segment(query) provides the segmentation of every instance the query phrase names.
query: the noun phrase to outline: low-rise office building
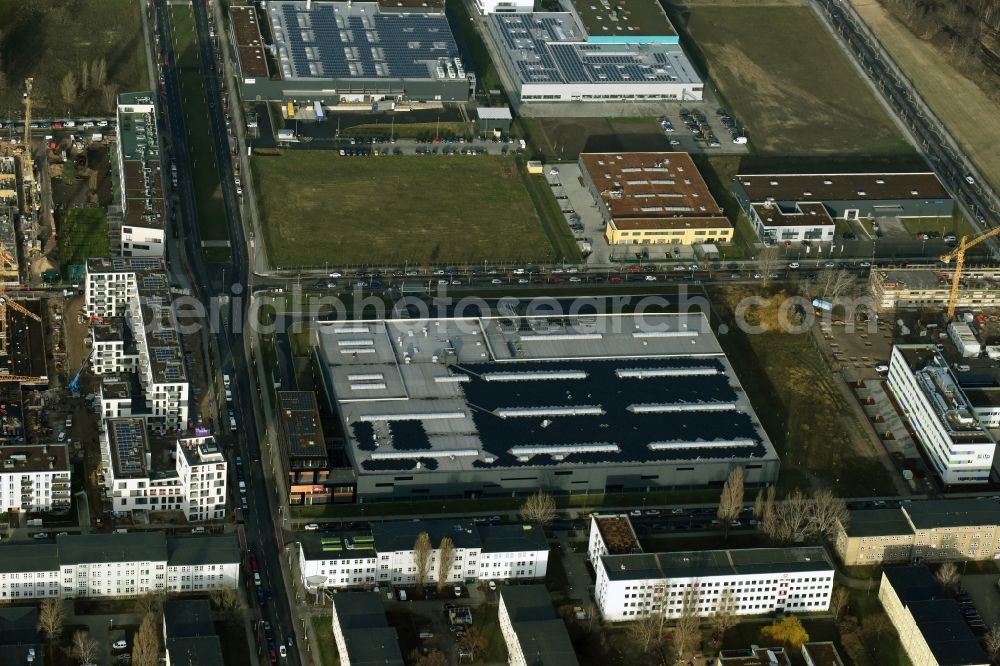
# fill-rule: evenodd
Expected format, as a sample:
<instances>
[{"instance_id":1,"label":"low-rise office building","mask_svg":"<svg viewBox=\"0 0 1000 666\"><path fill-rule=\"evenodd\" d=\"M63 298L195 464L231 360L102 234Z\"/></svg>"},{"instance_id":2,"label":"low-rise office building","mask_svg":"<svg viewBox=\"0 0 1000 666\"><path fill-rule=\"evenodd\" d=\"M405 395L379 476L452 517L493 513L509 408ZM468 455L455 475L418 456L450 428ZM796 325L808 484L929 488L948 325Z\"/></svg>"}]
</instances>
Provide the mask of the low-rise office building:
<instances>
[{"instance_id":1,"label":"low-rise office building","mask_svg":"<svg viewBox=\"0 0 1000 666\"><path fill-rule=\"evenodd\" d=\"M143 418L148 428L159 431L179 431L188 427L189 387L180 332L176 328L168 275L163 259L150 257L140 258L88 258L85 280L85 312L90 318L110 325L94 329L92 336L95 353L100 355L93 362L93 368L115 375L133 373L138 377L140 393L132 397L130 415Z\"/></svg>"},{"instance_id":2,"label":"low-rise office building","mask_svg":"<svg viewBox=\"0 0 1000 666\"><path fill-rule=\"evenodd\" d=\"M163 604L163 644L166 657L166 666L217 666L224 663L222 647L215 630L211 606L209 600L200 599L196 600L169 600Z\"/></svg>"},{"instance_id":3,"label":"low-rise office building","mask_svg":"<svg viewBox=\"0 0 1000 666\"><path fill-rule=\"evenodd\" d=\"M70 508L71 494L71 471L66 444L49 444L45 445L4 445L2 452L2 467L0 471L0 510L7 512L38 512L65 511Z\"/></svg>"},{"instance_id":4,"label":"low-rise office building","mask_svg":"<svg viewBox=\"0 0 1000 666\"><path fill-rule=\"evenodd\" d=\"M712 666L791 666L792 663L786 650L782 647L762 648L755 645L749 648L721 650Z\"/></svg>"},{"instance_id":5,"label":"low-rise office building","mask_svg":"<svg viewBox=\"0 0 1000 666\"><path fill-rule=\"evenodd\" d=\"M596 574L595 599L604 619L610 621L631 621L653 614L662 614L669 618L679 617L686 607L702 617L710 616L718 610L721 601L731 604L736 615L761 615L776 611L797 612L827 611L832 591L834 568L822 547L797 547L792 548L766 548L739 550L603 555L593 562Z\"/></svg>"},{"instance_id":6,"label":"low-rise office building","mask_svg":"<svg viewBox=\"0 0 1000 666\"><path fill-rule=\"evenodd\" d=\"M950 500L917 500L902 504L899 508L851 510L847 526L838 523L835 540L836 553L846 565L869 565L885 563L910 563L945 561L991 560L1000 558L1000 502L971 499Z\"/></svg>"},{"instance_id":7,"label":"low-rise office building","mask_svg":"<svg viewBox=\"0 0 1000 666\"><path fill-rule=\"evenodd\" d=\"M551 597L544 585L527 585L523 586L505 586L500 589L500 600L498 614L501 631L508 649L509 666L575 666L578 662L564 622L555 613Z\"/></svg>"},{"instance_id":8,"label":"low-rise office building","mask_svg":"<svg viewBox=\"0 0 1000 666\"><path fill-rule=\"evenodd\" d=\"M935 174L928 172L913 173L764 174L742 174L734 177L733 194L762 240L770 243L805 240L828 241L833 239L833 219L854 220L887 217L950 217L955 207L952 199Z\"/></svg>"},{"instance_id":9,"label":"low-rise office building","mask_svg":"<svg viewBox=\"0 0 1000 666\"><path fill-rule=\"evenodd\" d=\"M581 153L578 160L583 181L593 197L605 223L605 237L610 245L686 245L728 242L732 241L733 227L714 199L689 154L681 152L622 152L618 153Z\"/></svg>"},{"instance_id":10,"label":"low-rise office building","mask_svg":"<svg viewBox=\"0 0 1000 666\"><path fill-rule=\"evenodd\" d=\"M544 577L547 569L549 548L542 527L530 524L476 524L470 520L398 521L373 523L370 530L331 534L303 533L298 543L299 567L303 585L308 589L360 587L373 584L386 583L401 586L412 585L416 580L414 545L420 533L427 533L433 547L428 568L427 582L434 583L441 577L441 541L447 537L454 544L454 557L444 577L447 583L457 583L485 580L535 579Z\"/></svg>"},{"instance_id":11,"label":"low-rise office building","mask_svg":"<svg viewBox=\"0 0 1000 666\"><path fill-rule=\"evenodd\" d=\"M119 181L120 204L123 212L121 224L112 229L112 237L117 243L117 249L123 257L163 257L166 221L162 177L162 168L157 127L157 115L153 91L123 93L118 96L116 132L117 142L117 170Z\"/></svg>"},{"instance_id":12,"label":"low-rise office building","mask_svg":"<svg viewBox=\"0 0 1000 666\"><path fill-rule=\"evenodd\" d=\"M314 391L276 391L277 433L279 456L283 466L288 487L288 500L290 505L306 505L351 502L354 498L353 479L340 479L332 469L318 410L316 395Z\"/></svg>"},{"instance_id":13,"label":"low-rise office building","mask_svg":"<svg viewBox=\"0 0 1000 666\"><path fill-rule=\"evenodd\" d=\"M31 544L5 544L0 547L0 602L47 598L130 597L153 593L180 593L235 589L239 583L240 552L235 536L204 536L168 539L163 532L122 533L81 535L60 534L55 543Z\"/></svg>"},{"instance_id":14,"label":"low-rise office building","mask_svg":"<svg viewBox=\"0 0 1000 666\"><path fill-rule=\"evenodd\" d=\"M887 567L883 572L879 589L879 598L887 615L898 633L901 645L912 663L924 666L988 666L990 661L964 619L955 600L947 596L926 566Z\"/></svg>"},{"instance_id":15,"label":"low-rise office building","mask_svg":"<svg viewBox=\"0 0 1000 666\"><path fill-rule=\"evenodd\" d=\"M115 418L105 420L105 427L100 435L104 484L114 512L129 513L136 511L181 511L189 521L216 520L226 518L227 462L221 448L211 436L194 437L152 442L139 418Z\"/></svg>"},{"instance_id":16,"label":"low-rise office building","mask_svg":"<svg viewBox=\"0 0 1000 666\"><path fill-rule=\"evenodd\" d=\"M722 483L735 465L743 466L748 485L775 481L780 463L704 314L443 317L422 321L395 319L319 322L315 332L317 363L331 411L341 420L345 452L356 476L358 500L528 495L541 488L549 492L581 494Z\"/></svg>"},{"instance_id":17,"label":"low-rise office building","mask_svg":"<svg viewBox=\"0 0 1000 666\"><path fill-rule=\"evenodd\" d=\"M344 666L371 666L375 664L382 666L404 666L399 644L398 635L388 624L380 596L373 592L351 592L334 595L332 606L332 627L340 664Z\"/></svg>"},{"instance_id":18,"label":"low-rise office building","mask_svg":"<svg viewBox=\"0 0 1000 666\"><path fill-rule=\"evenodd\" d=\"M600 515L591 517L588 547L588 558L591 562L595 562L601 557L608 554L618 555L640 553L642 549L628 515Z\"/></svg>"},{"instance_id":19,"label":"low-rise office building","mask_svg":"<svg viewBox=\"0 0 1000 666\"><path fill-rule=\"evenodd\" d=\"M996 439L979 421L971 404L945 358L933 345L919 344L894 345L890 361L887 386L914 432L919 446L944 485L962 485L987 483L990 478L996 446Z\"/></svg>"}]
</instances>

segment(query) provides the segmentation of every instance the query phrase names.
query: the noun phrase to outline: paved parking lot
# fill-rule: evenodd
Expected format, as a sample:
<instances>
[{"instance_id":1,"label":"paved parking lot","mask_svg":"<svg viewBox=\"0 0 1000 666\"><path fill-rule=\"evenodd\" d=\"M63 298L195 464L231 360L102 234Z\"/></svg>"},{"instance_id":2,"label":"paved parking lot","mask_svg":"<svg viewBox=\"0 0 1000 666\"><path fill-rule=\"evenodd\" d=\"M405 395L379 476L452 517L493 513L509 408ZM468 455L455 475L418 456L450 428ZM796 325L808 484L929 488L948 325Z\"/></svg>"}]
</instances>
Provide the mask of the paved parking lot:
<instances>
[{"instance_id":1,"label":"paved parking lot","mask_svg":"<svg viewBox=\"0 0 1000 666\"><path fill-rule=\"evenodd\" d=\"M550 167L546 166L546 178L563 211L567 225L575 223L583 226L583 231L574 231L574 237L579 240L590 240L592 247L592 253L586 260L588 264L607 264L609 260L609 247L604 237L604 222L600 212L591 194L581 183L579 165L575 164L561 164ZM571 217L575 212L576 218Z\"/></svg>"},{"instance_id":2,"label":"paved parking lot","mask_svg":"<svg viewBox=\"0 0 1000 666\"><path fill-rule=\"evenodd\" d=\"M1000 592L997 587L998 574L967 574L962 577L962 586L972 598L975 606L987 627L992 626L1000 621Z\"/></svg>"}]
</instances>

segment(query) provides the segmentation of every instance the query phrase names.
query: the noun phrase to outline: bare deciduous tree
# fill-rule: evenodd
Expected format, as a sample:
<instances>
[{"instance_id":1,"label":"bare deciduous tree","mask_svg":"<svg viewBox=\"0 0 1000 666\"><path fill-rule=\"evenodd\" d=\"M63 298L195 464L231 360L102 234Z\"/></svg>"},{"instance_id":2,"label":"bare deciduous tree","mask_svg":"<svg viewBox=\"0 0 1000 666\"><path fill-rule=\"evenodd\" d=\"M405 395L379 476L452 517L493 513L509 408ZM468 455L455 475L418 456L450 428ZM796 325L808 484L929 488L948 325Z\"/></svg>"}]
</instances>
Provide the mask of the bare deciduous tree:
<instances>
[{"instance_id":1,"label":"bare deciduous tree","mask_svg":"<svg viewBox=\"0 0 1000 666\"><path fill-rule=\"evenodd\" d=\"M437 584L438 593L442 591L447 583L448 577L452 570L455 559L455 547L453 541L449 536L444 536L439 545L439 568Z\"/></svg>"},{"instance_id":2,"label":"bare deciduous tree","mask_svg":"<svg viewBox=\"0 0 1000 666\"><path fill-rule=\"evenodd\" d=\"M633 645L641 647L642 653L649 654L663 646L667 638L667 634L663 625L662 614L649 614L630 623L628 627L628 634L630 641Z\"/></svg>"},{"instance_id":3,"label":"bare deciduous tree","mask_svg":"<svg viewBox=\"0 0 1000 666\"><path fill-rule=\"evenodd\" d=\"M953 592L958 588L961 581L961 578L955 563L948 561L940 565L935 575L937 580L946 591Z\"/></svg>"},{"instance_id":4,"label":"bare deciduous tree","mask_svg":"<svg viewBox=\"0 0 1000 666\"><path fill-rule=\"evenodd\" d=\"M64 103L68 106L72 107L76 103L78 94L78 86L75 74L72 72L67 72L61 81L60 86L60 94Z\"/></svg>"},{"instance_id":5,"label":"bare deciduous tree","mask_svg":"<svg viewBox=\"0 0 1000 666\"><path fill-rule=\"evenodd\" d=\"M96 661L99 648L97 641L90 637L88 632L82 630L78 630L73 634L72 645L72 655L83 664L89 664Z\"/></svg>"},{"instance_id":6,"label":"bare deciduous tree","mask_svg":"<svg viewBox=\"0 0 1000 666\"><path fill-rule=\"evenodd\" d=\"M158 666L160 646L159 642L158 619L155 614L150 613L145 615L134 638L132 652L132 665L137 666Z\"/></svg>"},{"instance_id":7,"label":"bare deciduous tree","mask_svg":"<svg viewBox=\"0 0 1000 666\"><path fill-rule=\"evenodd\" d=\"M820 489L814 493L813 498L811 529L813 533L829 541L834 541L839 526L846 529L849 523L849 513L843 499L836 496L830 491L826 489Z\"/></svg>"},{"instance_id":8,"label":"bare deciduous tree","mask_svg":"<svg viewBox=\"0 0 1000 666\"><path fill-rule=\"evenodd\" d=\"M771 274L776 266L780 256L780 251L778 247L774 246L766 246L758 254L756 260L757 269L761 276L761 280L762 286L766 288L769 282Z\"/></svg>"},{"instance_id":9,"label":"bare deciduous tree","mask_svg":"<svg viewBox=\"0 0 1000 666\"><path fill-rule=\"evenodd\" d=\"M540 489L537 492L526 498L520 509L519 515L524 520L532 522L537 522L545 526L551 523L555 516L556 512L556 503L554 498Z\"/></svg>"},{"instance_id":10,"label":"bare deciduous tree","mask_svg":"<svg viewBox=\"0 0 1000 666\"><path fill-rule=\"evenodd\" d=\"M52 646L59 638L62 634L65 617L64 605L61 599L48 598L43 601L40 607L37 627L39 631L45 634L50 655L51 657Z\"/></svg>"},{"instance_id":11,"label":"bare deciduous tree","mask_svg":"<svg viewBox=\"0 0 1000 666\"><path fill-rule=\"evenodd\" d=\"M765 492L764 488L760 488L756 496L753 508L753 515L756 520L760 521L763 515L765 506Z\"/></svg>"},{"instance_id":12,"label":"bare deciduous tree","mask_svg":"<svg viewBox=\"0 0 1000 666\"><path fill-rule=\"evenodd\" d=\"M106 83L107 77L107 65L105 59L101 58L100 60L96 60L92 62L91 79L92 83L95 88L101 88Z\"/></svg>"},{"instance_id":13,"label":"bare deciduous tree","mask_svg":"<svg viewBox=\"0 0 1000 666\"><path fill-rule=\"evenodd\" d=\"M765 516L761 526L762 530L768 538L777 543L790 543L802 540L806 538L810 522L812 503L799 489L795 489L780 502L775 502L772 509L765 509Z\"/></svg>"},{"instance_id":14,"label":"bare deciduous tree","mask_svg":"<svg viewBox=\"0 0 1000 666\"><path fill-rule=\"evenodd\" d=\"M673 638L674 649L679 657L683 658L695 651L702 641L701 624L697 609L699 594L697 583L693 583L683 592L681 607L681 613L675 624Z\"/></svg>"},{"instance_id":15,"label":"bare deciduous tree","mask_svg":"<svg viewBox=\"0 0 1000 666\"><path fill-rule=\"evenodd\" d=\"M488 644L486 638L482 632L478 627L468 627L464 635L464 642L470 654L471 659L474 661L477 659L477 655L481 655L486 649Z\"/></svg>"},{"instance_id":16,"label":"bare deciduous tree","mask_svg":"<svg viewBox=\"0 0 1000 666\"><path fill-rule=\"evenodd\" d=\"M737 618L738 603L736 599L734 591L730 588L726 588L720 594L715 613L711 616L711 624L721 640L726 631L736 624Z\"/></svg>"},{"instance_id":17,"label":"bare deciduous tree","mask_svg":"<svg viewBox=\"0 0 1000 666\"><path fill-rule=\"evenodd\" d=\"M110 110L114 110L117 99L118 91L118 86L114 83L108 83L100 87L104 98L105 107Z\"/></svg>"},{"instance_id":18,"label":"bare deciduous tree","mask_svg":"<svg viewBox=\"0 0 1000 666\"><path fill-rule=\"evenodd\" d=\"M425 583L430 572L430 566L433 549L428 533L422 531L415 540L414 547L415 581L418 588L422 588Z\"/></svg>"},{"instance_id":19,"label":"bare deciduous tree","mask_svg":"<svg viewBox=\"0 0 1000 666\"><path fill-rule=\"evenodd\" d=\"M984 637L984 646L987 654L994 663L1000 660L1000 624L994 624Z\"/></svg>"},{"instance_id":20,"label":"bare deciduous tree","mask_svg":"<svg viewBox=\"0 0 1000 666\"><path fill-rule=\"evenodd\" d=\"M830 604L830 611L834 614L835 618L839 619L849 603L850 594L847 588L841 587L837 587L832 594Z\"/></svg>"},{"instance_id":21,"label":"bare deciduous tree","mask_svg":"<svg viewBox=\"0 0 1000 666\"><path fill-rule=\"evenodd\" d=\"M717 516L727 536L731 522L739 518L743 508L744 486L744 476L742 467L735 467L730 473L723 487L717 511Z\"/></svg>"},{"instance_id":22,"label":"bare deciduous tree","mask_svg":"<svg viewBox=\"0 0 1000 666\"><path fill-rule=\"evenodd\" d=\"M84 62L81 63L80 84L81 89L85 90L89 89L90 85L90 70L85 60Z\"/></svg>"}]
</instances>

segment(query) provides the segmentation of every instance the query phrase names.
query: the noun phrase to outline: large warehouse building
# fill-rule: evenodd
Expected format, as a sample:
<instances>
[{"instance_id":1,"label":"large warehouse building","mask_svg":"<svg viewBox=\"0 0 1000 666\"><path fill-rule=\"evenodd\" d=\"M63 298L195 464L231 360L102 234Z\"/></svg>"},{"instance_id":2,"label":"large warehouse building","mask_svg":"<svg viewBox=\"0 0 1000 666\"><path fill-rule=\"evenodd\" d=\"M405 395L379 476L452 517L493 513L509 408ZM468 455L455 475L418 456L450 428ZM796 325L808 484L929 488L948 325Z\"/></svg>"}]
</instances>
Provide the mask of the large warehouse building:
<instances>
[{"instance_id":1,"label":"large warehouse building","mask_svg":"<svg viewBox=\"0 0 1000 666\"><path fill-rule=\"evenodd\" d=\"M834 219L852 220L888 217L951 217L954 207L953 201L935 174L928 172L913 173L766 174L738 175L734 178L733 192L761 239L767 242L813 240L830 241L834 234Z\"/></svg>"},{"instance_id":2,"label":"large warehouse building","mask_svg":"<svg viewBox=\"0 0 1000 666\"><path fill-rule=\"evenodd\" d=\"M268 34L272 42L269 48L253 9L234 7L231 12L233 46L239 55L243 99L318 102L325 104L368 104L384 100L427 102L467 102L475 79L464 67L442 5L409 3L403 8L394 3L354 2L307 2L300 0L276 0L266 4ZM274 60L268 64L267 50L274 52Z\"/></svg>"},{"instance_id":3,"label":"large warehouse building","mask_svg":"<svg viewBox=\"0 0 1000 666\"><path fill-rule=\"evenodd\" d=\"M748 484L774 482L780 462L704 315L700 314L530 316L342 321L318 324L315 335L318 365L332 409L342 421L348 455L357 476L358 501L436 496L470 497L529 493L541 488L554 492L580 494L722 483L733 467L743 466Z\"/></svg>"},{"instance_id":4,"label":"large warehouse building","mask_svg":"<svg viewBox=\"0 0 1000 666\"><path fill-rule=\"evenodd\" d=\"M733 227L714 199L689 154L681 152L625 152L621 153L582 153L579 157L579 165L584 184L592 195L605 223L605 237L610 245L681 244L728 242L732 241Z\"/></svg>"},{"instance_id":5,"label":"large warehouse building","mask_svg":"<svg viewBox=\"0 0 1000 666\"><path fill-rule=\"evenodd\" d=\"M589 21L577 9L571 12L495 13L487 17L488 34L500 56L500 62L513 86L509 95L522 103L543 102L567 102L652 101L656 100L697 101L702 100L703 82L680 46L676 33L660 8L649 10L655 20L642 23L648 30L624 28L594 33L595 28L609 26L595 16ZM532 115L542 114L536 109Z\"/></svg>"}]
</instances>

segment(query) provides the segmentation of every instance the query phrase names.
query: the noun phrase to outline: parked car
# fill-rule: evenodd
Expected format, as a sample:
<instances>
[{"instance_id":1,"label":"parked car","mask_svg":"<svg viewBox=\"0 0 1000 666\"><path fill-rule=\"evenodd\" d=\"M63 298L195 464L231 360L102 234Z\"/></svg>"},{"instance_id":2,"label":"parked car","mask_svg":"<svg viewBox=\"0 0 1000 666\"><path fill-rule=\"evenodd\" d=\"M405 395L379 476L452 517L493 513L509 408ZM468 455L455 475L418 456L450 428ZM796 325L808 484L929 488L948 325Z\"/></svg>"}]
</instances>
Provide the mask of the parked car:
<instances>
[{"instance_id":1,"label":"parked car","mask_svg":"<svg viewBox=\"0 0 1000 666\"><path fill-rule=\"evenodd\" d=\"M303 529L307 531L315 531L319 530L319 525L315 523L309 523L311 524L306 524Z\"/></svg>"},{"instance_id":2,"label":"parked car","mask_svg":"<svg viewBox=\"0 0 1000 666\"><path fill-rule=\"evenodd\" d=\"M49 538L49 534L45 532L37 532L32 535L32 539L33 538L37 540L42 540L47 539Z\"/></svg>"},{"instance_id":3,"label":"parked car","mask_svg":"<svg viewBox=\"0 0 1000 666\"><path fill-rule=\"evenodd\" d=\"M127 641L123 639L113 642L112 648L116 650L122 650L127 648Z\"/></svg>"}]
</instances>

